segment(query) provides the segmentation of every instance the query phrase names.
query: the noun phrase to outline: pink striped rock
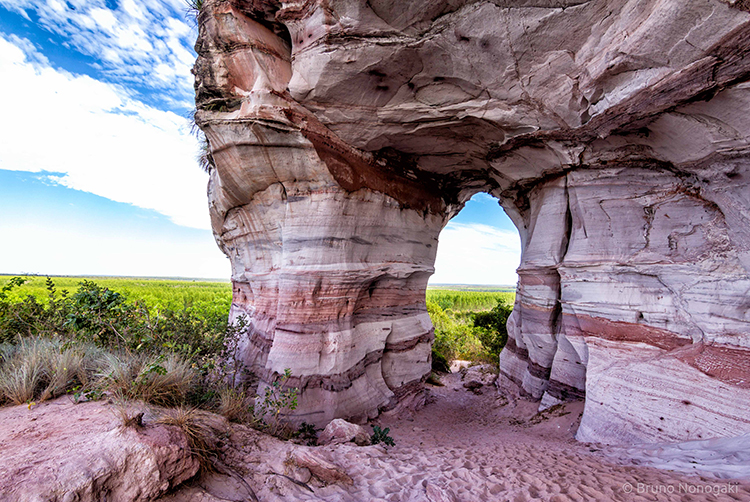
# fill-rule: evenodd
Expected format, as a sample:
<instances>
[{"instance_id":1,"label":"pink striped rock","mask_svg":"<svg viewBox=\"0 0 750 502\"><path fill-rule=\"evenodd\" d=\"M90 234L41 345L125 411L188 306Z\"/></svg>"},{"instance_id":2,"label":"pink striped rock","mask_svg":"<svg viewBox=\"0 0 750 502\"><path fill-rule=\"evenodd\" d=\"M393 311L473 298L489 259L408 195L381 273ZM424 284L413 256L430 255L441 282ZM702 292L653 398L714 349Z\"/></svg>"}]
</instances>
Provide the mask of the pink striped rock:
<instances>
[{"instance_id":1,"label":"pink striped rock","mask_svg":"<svg viewBox=\"0 0 750 502\"><path fill-rule=\"evenodd\" d=\"M518 228L523 246L516 305L509 323L510 340L500 359L501 372L546 407L570 399L587 398L579 439L617 443L739 434L750 431L750 302L750 17L745 3L722 0L462 1L339 1L205 0L199 19L196 74L196 120L208 139L211 164L209 203L216 240L232 262L234 295L230 318L250 321L237 358L261 390L289 368L301 397L292 419L322 425L337 417L361 421L393 408L420 406L433 332L423 299L442 228L473 194L482 191L495 195Z\"/></svg>"}]
</instances>

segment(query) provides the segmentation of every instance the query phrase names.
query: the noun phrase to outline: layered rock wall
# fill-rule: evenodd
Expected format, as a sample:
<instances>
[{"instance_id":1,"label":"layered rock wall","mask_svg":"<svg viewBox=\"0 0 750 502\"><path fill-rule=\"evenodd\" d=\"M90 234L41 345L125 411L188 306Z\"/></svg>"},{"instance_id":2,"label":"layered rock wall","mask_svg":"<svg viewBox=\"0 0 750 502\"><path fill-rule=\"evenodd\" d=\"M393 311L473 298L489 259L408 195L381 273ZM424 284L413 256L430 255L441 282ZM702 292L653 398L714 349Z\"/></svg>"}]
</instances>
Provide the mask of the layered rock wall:
<instances>
[{"instance_id":1,"label":"layered rock wall","mask_svg":"<svg viewBox=\"0 0 750 502\"><path fill-rule=\"evenodd\" d=\"M291 368L290 384L302 389L296 419L320 424L334 417L362 419L399 405L417 406L428 369L432 328L425 309L424 291L433 267L439 231L476 191L494 194L520 230L523 250L516 305L508 325L511 338L500 359L501 372L546 407L571 398L587 398L579 439L612 443L725 436L750 431L744 411L750 404L750 36L750 17L743 3L715 0L467 1L341 1L205 0L201 14L196 68L197 120L208 139L212 164L209 198L216 240L232 262L234 293L231 316L250 320L238 357L261 388Z\"/></svg>"}]
</instances>

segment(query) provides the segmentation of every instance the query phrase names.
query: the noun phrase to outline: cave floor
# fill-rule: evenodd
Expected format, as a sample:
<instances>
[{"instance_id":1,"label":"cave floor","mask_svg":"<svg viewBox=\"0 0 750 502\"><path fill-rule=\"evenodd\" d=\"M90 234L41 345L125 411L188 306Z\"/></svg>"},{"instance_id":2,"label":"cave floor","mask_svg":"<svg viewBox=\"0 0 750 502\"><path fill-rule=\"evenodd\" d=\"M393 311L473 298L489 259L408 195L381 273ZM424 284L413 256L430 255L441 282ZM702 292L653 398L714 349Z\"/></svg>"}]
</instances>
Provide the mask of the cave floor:
<instances>
[{"instance_id":1,"label":"cave floor","mask_svg":"<svg viewBox=\"0 0 750 502\"><path fill-rule=\"evenodd\" d=\"M721 480L705 475L683 474L616 459L606 447L575 442L574 436L584 404L576 401L537 415L537 403L511 398L510 402L493 387L484 386L478 394L465 389L460 374L443 376L444 387L429 386L428 405L410 416L382 417L374 423L389 428L394 447L375 446L359 447L351 443L310 448L270 439L242 426L234 429L226 461L248 481L259 501L317 500L349 502L371 501L412 502L517 501L699 501L750 500L750 479ZM169 498L171 502L185 500L252 500L252 496L235 481L228 483L217 477L185 491L182 497ZM300 448L310 453L324 465L337 467L351 478L351 482L321 482L290 460Z\"/></svg>"}]
</instances>

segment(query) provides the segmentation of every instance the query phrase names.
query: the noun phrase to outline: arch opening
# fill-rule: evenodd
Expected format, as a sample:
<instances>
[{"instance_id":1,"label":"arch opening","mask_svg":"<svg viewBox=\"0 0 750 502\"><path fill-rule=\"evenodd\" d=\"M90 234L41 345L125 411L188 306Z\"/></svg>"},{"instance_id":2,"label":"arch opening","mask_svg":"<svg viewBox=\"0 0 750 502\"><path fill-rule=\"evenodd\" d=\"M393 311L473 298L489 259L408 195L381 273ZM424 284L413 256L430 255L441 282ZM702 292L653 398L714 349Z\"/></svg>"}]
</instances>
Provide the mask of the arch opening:
<instances>
[{"instance_id":1,"label":"arch opening","mask_svg":"<svg viewBox=\"0 0 750 502\"><path fill-rule=\"evenodd\" d=\"M471 197L440 233L435 262L435 273L431 276L426 293L426 306L434 327L435 338L432 349L433 370L439 373L455 371L470 364L488 364L497 368L499 354L507 341L507 320L514 306L517 281L516 270L520 262L521 246L518 231L495 197L482 191Z\"/></svg>"}]
</instances>

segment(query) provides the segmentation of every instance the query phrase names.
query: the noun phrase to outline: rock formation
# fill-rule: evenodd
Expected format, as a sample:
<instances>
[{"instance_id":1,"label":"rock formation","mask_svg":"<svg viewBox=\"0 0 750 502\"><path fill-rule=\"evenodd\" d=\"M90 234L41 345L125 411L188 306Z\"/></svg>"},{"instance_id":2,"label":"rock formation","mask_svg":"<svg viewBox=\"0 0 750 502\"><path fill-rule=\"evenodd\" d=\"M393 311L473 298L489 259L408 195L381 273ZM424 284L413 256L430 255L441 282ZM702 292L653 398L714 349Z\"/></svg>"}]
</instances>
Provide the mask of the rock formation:
<instances>
[{"instance_id":1,"label":"rock formation","mask_svg":"<svg viewBox=\"0 0 750 502\"><path fill-rule=\"evenodd\" d=\"M0 409L0 500L18 502L57 501L97 502L102 501L143 502L150 501L194 476L199 471L199 463L190 448L188 438L179 427L154 424L152 420L137 427L124 426L115 406L107 405L104 401L75 404L67 396L37 405L6 406ZM120 408L120 412L130 414L131 410Z\"/></svg>"},{"instance_id":2,"label":"rock formation","mask_svg":"<svg viewBox=\"0 0 750 502\"><path fill-rule=\"evenodd\" d=\"M578 439L614 443L727 436L750 431L750 170L750 14L745 0L417 0L403 3L386 0L205 0L200 16L196 81L197 122L208 138L212 162L208 198L216 240L232 262L234 291L231 318L247 317L250 326L241 344L241 361L264 387L289 368L294 376L288 383L301 389L297 419L321 424L335 417L364 420L392 407L418 405L429 364L432 327L424 305L424 290L433 266L440 230L476 191L494 195L518 227L523 249L515 309L509 323L510 340L500 359L501 373L547 406L572 398L587 398Z\"/></svg>"}]
</instances>

